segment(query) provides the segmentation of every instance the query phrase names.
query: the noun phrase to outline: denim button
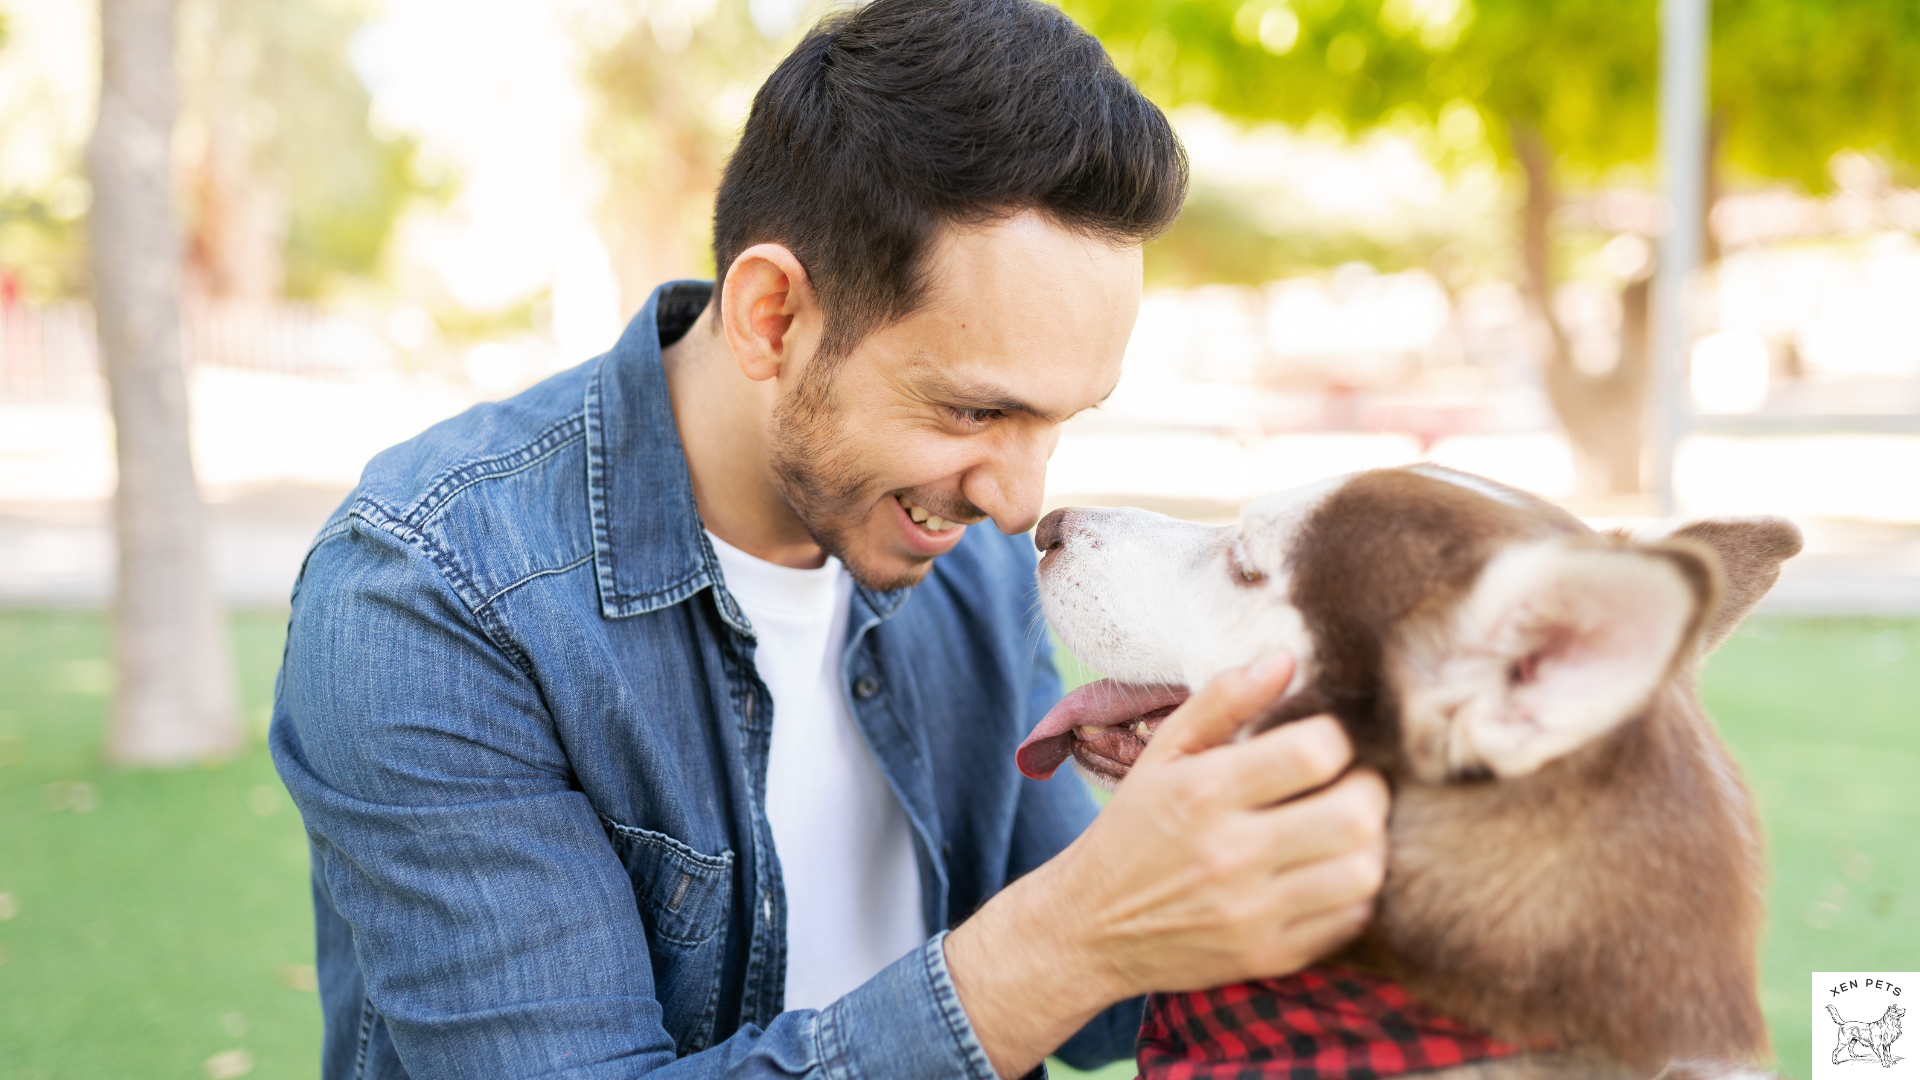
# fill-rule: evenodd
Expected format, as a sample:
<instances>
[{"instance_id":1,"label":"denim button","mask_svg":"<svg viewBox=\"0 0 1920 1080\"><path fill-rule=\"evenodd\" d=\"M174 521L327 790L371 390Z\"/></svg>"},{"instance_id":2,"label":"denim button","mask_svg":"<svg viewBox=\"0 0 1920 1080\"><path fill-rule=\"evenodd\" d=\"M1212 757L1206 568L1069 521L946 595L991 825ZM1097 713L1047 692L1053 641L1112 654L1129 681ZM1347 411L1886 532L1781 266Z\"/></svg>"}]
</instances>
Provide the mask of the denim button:
<instances>
[{"instance_id":1,"label":"denim button","mask_svg":"<svg viewBox=\"0 0 1920 1080\"><path fill-rule=\"evenodd\" d=\"M879 690L879 685L877 681L869 677L862 677L856 681L853 688L856 697L863 700L869 699L875 696Z\"/></svg>"}]
</instances>

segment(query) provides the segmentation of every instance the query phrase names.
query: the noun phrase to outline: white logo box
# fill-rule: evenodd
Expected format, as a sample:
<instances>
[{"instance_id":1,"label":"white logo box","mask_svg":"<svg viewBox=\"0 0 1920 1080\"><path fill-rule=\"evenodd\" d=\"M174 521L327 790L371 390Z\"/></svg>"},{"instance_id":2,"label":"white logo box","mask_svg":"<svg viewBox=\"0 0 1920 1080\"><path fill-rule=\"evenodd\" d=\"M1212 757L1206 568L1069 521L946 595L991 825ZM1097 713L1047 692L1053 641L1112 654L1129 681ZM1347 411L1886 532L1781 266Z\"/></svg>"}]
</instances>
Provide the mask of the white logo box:
<instances>
[{"instance_id":1,"label":"white logo box","mask_svg":"<svg viewBox=\"0 0 1920 1080\"><path fill-rule=\"evenodd\" d=\"M1811 1075L1814 1080L1920 1080L1920 1035L1913 1030L1920 1022L1911 1010L1916 998L1920 998L1920 972L1813 972L1812 977L1812 1048Z\"/></svg>"}]
</instances>

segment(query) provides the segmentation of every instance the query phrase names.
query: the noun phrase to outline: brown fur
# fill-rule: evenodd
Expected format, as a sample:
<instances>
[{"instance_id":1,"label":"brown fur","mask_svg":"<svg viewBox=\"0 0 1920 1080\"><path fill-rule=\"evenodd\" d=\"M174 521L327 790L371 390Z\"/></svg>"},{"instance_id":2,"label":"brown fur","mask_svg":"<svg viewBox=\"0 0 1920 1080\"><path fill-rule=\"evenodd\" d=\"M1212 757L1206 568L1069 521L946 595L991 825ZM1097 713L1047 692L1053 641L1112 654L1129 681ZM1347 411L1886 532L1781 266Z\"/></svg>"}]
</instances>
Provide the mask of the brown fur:
<instances>
[{"instance_id":1,"label":"brown fur","mask_svg":"<svg viewBox=\"0 0 1920 1080\"><path fill-rule=\"evenodd\" d=\"M1764 868L1753 808L1735 767L1700 708L1691 670L1705 651L1720 643L1777 576L1779 562L1799 549L1797 530L1780 521L1701 523L1660 544L1632 546L1673 560L1696 589L1698 648L1684 645L1665 685L1638 715L1595 742L1516 780L1420 783L1406 770L1387 654L1407 635L1429 632L1458 604L1492 554L1509 542L1550 538L1619 546L1552 505L1529 498L1512 505L1419 473L1390 469L1354 478L1316 511L1294 559L1292 598L1313 633L1319 674L1303 699L1339 715L1364 760L1381 768L1395 788L1388 877L1373 926L1339 961L1382 970L1440 1009L1513 1040L1548 1039L1651 1074L1679 1058L1757 1063L1767 1055L1767 1037L1758 1004L1756 959ZM1566 1075L1567 1066L1541 1061L1514 1075Z\"/></svg>"}]
</instances>

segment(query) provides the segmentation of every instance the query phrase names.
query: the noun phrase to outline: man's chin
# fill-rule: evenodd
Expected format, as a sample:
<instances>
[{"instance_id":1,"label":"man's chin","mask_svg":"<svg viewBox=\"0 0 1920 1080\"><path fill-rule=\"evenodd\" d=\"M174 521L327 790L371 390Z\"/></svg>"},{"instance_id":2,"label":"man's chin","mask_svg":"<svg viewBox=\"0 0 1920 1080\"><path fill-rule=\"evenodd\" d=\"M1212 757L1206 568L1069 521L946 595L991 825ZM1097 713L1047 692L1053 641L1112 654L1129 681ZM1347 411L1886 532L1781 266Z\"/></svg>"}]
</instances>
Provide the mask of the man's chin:
<instances>
[{"instance_id":1,"label":"man's chin","mask_svg":"<svg viewBox=\"0 0 1920 1080\"><path fill-rule=\"evenodd\" d=\"M889 554L877 556L864 552L858 553L835 553L857 584L871 591L886 592L911 587L920 583L929 571L935 557L929 556L909 557Z\"/></svg>"},{"instance_id":2,"label":"man's chin","mask_svg":"<svg viewBox=\"0 0 1920 1080\"><path fill-rule=\"evenodd\" d=\"M892 498L887 498L881 507L850 527L832 528L810 527L810 533L823 549L838 559L859 585L878 593L916 586L924 579L939 554L913 550L903 538L894 534L899 524L909 521Z\"/></svg>"}]
</instances>

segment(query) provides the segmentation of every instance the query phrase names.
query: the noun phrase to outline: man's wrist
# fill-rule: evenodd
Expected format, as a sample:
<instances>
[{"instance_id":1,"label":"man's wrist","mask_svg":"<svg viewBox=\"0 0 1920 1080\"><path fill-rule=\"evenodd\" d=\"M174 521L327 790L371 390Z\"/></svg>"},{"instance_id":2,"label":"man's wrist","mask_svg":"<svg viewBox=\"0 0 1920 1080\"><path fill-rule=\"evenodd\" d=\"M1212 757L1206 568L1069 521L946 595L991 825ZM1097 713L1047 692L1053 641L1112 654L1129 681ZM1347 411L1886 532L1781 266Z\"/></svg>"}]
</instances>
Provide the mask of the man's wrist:
<instances>
[{"instance_id":1,"label":"man's wrist","mask_svg":"<svg viewBox=\"0 0 1920 1080\"><path fill-rule=\"evenodd\" d=\"M999 1075L1010 1080L1024 1075L1107 1006L1131 995L1072 917L1070 899L1055 895L1059 866L1049 863L1009 886L948 935L945 944L946 964L970 1023Z\"/></svg>"}]
</instances>

